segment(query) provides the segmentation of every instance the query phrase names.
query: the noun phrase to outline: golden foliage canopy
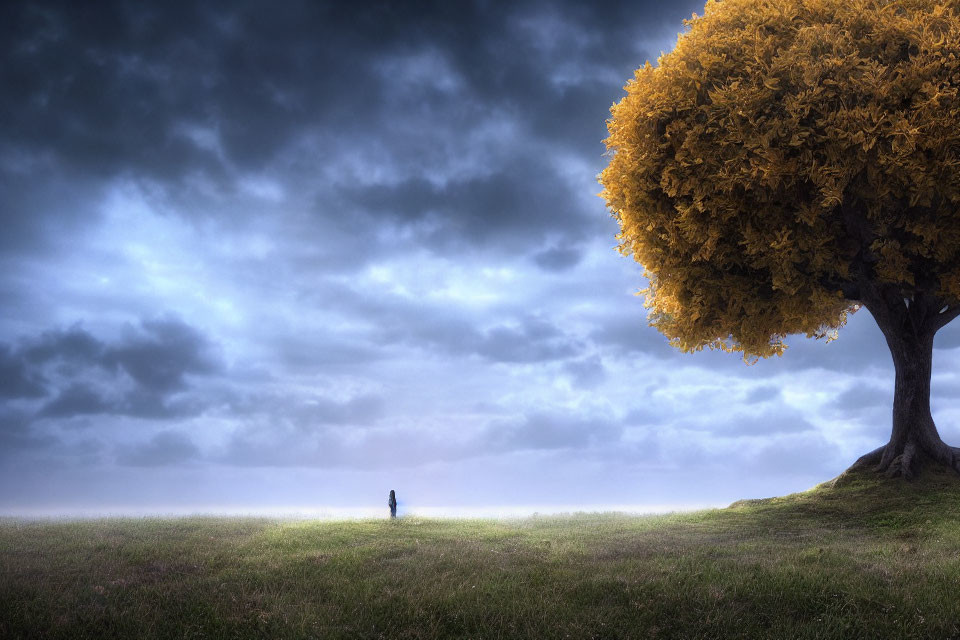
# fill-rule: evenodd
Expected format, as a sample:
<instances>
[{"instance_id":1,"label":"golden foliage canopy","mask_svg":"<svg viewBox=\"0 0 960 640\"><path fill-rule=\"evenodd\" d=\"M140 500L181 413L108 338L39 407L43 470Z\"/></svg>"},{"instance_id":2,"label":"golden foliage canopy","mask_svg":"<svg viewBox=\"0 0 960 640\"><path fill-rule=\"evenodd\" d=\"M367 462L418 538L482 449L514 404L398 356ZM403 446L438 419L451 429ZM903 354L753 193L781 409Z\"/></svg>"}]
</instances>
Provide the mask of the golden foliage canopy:
<instances>
[{"instance_id":1,"label":"golden foliage canopy","mask_svg":"<svg viewBox=\"0 0 960 640\"><path fill-rule=\"evenodd\" d=\"M921 292L945 304L960 303L960 1L925 0L708 0L702 18L695 15L671 52L637 70L608 122L610 163L600 176L605 200L620 225L619 250L641 262L650 286L644 290L651 323L682 349L722 348L762 357L783 353L785 335L801 333L811 337L832 337L858 303L857 282L880 283L908 299Z\"/></svg>"}]
</instances>

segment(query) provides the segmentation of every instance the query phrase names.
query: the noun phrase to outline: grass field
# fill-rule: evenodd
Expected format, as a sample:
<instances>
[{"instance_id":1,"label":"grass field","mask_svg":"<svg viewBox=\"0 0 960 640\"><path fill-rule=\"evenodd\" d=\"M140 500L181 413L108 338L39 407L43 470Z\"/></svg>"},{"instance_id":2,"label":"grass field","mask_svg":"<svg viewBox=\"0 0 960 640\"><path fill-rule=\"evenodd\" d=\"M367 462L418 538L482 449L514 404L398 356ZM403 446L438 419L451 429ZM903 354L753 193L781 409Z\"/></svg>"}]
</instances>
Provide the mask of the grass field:
<instances>
[{"instance_id":1,"label":"grass field","mask_svg":"<svg viewBox=\"0 0 960 640\"><path fill-rule=\"evenodd\" d=\"M221 518L0 521L0 638L769 638L960 638L960 481L931 468L914 484L855 475L847 484L770 500L739 503L727 509L669 516L577 515L510 520L285 521Z\"/></svg>"}]
</instances>

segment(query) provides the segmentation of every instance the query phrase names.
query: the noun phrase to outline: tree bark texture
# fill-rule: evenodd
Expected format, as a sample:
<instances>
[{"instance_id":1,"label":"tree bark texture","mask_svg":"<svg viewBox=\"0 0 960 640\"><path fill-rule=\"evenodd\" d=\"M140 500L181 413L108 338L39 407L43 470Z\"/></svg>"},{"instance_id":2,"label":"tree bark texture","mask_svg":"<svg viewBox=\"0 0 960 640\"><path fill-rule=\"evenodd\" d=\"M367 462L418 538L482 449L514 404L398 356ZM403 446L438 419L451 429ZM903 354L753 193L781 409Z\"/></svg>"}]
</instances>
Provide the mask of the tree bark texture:
<instances>
[{"instance_id":1,"label":"tree bark texture","mask_svg":"<svg viewBox=\"0 0 960 640\"><path fill-rule=\"evenodd\" d=\"M892 432L888 443L858 460L852 468L870 466L890 476L901 476L909 480L917 473L924 458L929 458L960 472L960 450L944 443L937 430L931 413L930 400L933 347L934 335L948 320L936 301L919 295L908 301L874 288L862 295L863 304L872 314L884 335L892 357L895 369L895 385Z\"/></svg>"}]
</instances>

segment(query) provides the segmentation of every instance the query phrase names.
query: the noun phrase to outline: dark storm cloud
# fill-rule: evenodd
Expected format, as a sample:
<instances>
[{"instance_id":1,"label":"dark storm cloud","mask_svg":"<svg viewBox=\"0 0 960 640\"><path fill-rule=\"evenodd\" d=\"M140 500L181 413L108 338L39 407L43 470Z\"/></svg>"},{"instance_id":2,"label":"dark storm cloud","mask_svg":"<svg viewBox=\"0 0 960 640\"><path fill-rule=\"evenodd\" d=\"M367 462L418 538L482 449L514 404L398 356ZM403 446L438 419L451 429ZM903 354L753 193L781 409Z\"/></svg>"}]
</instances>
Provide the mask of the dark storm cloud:
<instances>
[{"instance_id":1,"label":"dark storm cloud","mask_svg":"<svg viewBox=\"0 0 960 640\"><path fill-rule=\"evenodd\" d=\"M181 394L170 395L163 391L146 389L142 387L136 387L126 393L114 404L110 408L109 412L134 417L159 420L181 418L200 414L212 401L213 397L204 397L198 393L185 395Z\"/></svg>"},{"instance_id":2,"label":"dark storm cloud","mask_svg":"<svg viewBox=\"0 0 960 640\"><path fill-rule=\"evenodd\" d=\"M28 412L0 405L0 459L9 469L30 467L36 469L38 461L55 464L57 469L100 462L100 454L104 447L100 439L87 437L68 441L43 429L39 429L32 415ZM51 466L44 465L49 471Z\"/></svg>"},{"instance_id":3,"label":"dark storm cloud","mask_svg":"<svg viewBox=\"0 0 960 640\"><path fill-rule=\"evenodd\" d=\"M582 252L574 248L568 247L551 247L539 252L533 256L533 260L538 266L547 271L560 272L571 269L577 265L582 260Z\"/></svg>"},{"instance_id":4,"label":"dark storm cloud","mask_svg":"<svg viewBox=\"0 0 960 640\"><path fill-rule=\"evenodd\" d=\"M167 418L193 414L202 409L196 399L177 397L177 393L188 390L188 376L209 376L223 370L211 342L195 329L174 318L143 320L139 325L128 325L120 339L112 342L100 340L79 326L46 332L35 338L22 340L15 348L0 344L0 370L6 395L36 398L48 397L36 414L38 418L67 418L86 415L110 414L149 418Z\"/></svg>"},{"instance_id":5,"label":"dark storm cloud","mask_svg":"<svg viewBox=\"0 0 960 640\"><path fill-rule=\"evenodd\" d=\"M283 152L311 137L335 142L310 153L319 166L337 162L338 148L353 148L361 137L381 144L385 156L414 169L411 177L392 185L377 185L351 195L374 214L395 216L397 224L410 224L442 208L445 232L431 231L432 241L443 246L508 239L513 233L549 228L572 236L587 230L591 213L580 215L565 198L564 180L537 157L549 158L560 148L599 159L607 109L632 70L657 53L640 50L643 40L677 28L676 15L688 15L702 3L690 2L688 8L652 3L622 5L531 2L497 6L481 2L366 3L362 8L337 2L291 2L278 11L265 3L78 3L73 2L8 3L3 10L0 45L0 183L7 193L2 213L7 238L23 249L27 236L46 233L53 218L62 226L95 218L87 197L67 197L74 190L94 191L103 181L122 176L143 178L173 193L184 190L184 179L199 175L233 192L241 174L263 170ZM470 153L455 142L481 119L497 113L519 127L509 148L525 148L519 155L503 152L495 163L441 187L432 184L434 168ZM544 257L548 268L570 262L572 255ZM192 206L188 216L204 211Z\"/></svg>"},{"instance_id":6,"label":"dark storm cloud","mask_svg":"<svg viewBox=\"0 0 960 640\"><path fill-rule=\"evenodd\" d=\"M56 330L44 332L38 339L29 340L22 349L22 355L33 364L45 364L52 361L71 364L103 364L103 358L106 347L103 343L79 326L79 324L64 330Z\"/></svg>"},{"instance_id":7,"label":"dark storm cloud","mask_svg":"<svg viewBox=\"0 0 960 640\"><path fill-rule=\"evenodd\" d=\"M533 159L532 166L510 166L498 168L495 174L474 177L437 186L420 177L389 185L368 185L351 189L344 194L352 204L361 210L397 225L420 229L419 235L424 246L442 248L458 248L461 244L480 245L495 244L502 248L513 249L530 246L532 240L561 235L570 243L582 237L590 227L598 228L603 219L585 216L568 181L554 172L543 162L539 167Z\"/></svg>"},{"instance_id":8,"label":"dark storm cloud","mask_svg":"<svg viewBox=\"0 0 960 640\"><path fill-rule=\"evenodd\" d=\"M892 407L893 397L892 388L882 388L876 385L865 382L857 382L836 396L831 404L831 408L842 418L862 418L867 416L876 417L882 413L888 415Z\"/></svg>"},{"instance_id":9,"label":"dark storm cloud","mask_svg":"<svg viewBox=\"0 0 960 640\"><path fill-rule=\"evenodd\" d=\"M121 2L90 5L51 2L8 4L2 78L6 91L1 106L8 128L4 142L12 148L53 155L67 168L81 174L108 176L133 169L163 180L208 162L210 154L175 133L178 124L191 121L210 122L216 111L227 104L212 104L199 98L216 94L223 81L217 77L219 70L228 68L218 60L231 54L223 48L229 36L216 28L214 8L178 2L151 9ZM212 36L204 42L204 32Z\"/></svg>"},{"instance_id":10,"label":"dark storm cloud","mask_svg":"<svg viewBox=\"0 0 960 640\"><path fill-rule=\"evenodd\" d=\"M130 327L121 343L106 350L104 361L107 365L114 364L128 373L143 389L162 393L182 389L185 385L185 376L210 374L219 370L220 364L212 352L212 346L205 337L195 329L176 319L143 320L138 328Z\"/></svg>"},{"instance_id":11,"label":"dark storm cloud","mask_svg":"<svg viewBox=\"0 0 960 640\"><path fill-rule=\"evenodd\" d=\"M62 444L59 439L48 434L39 434L31 428L31 418L26 412L0 406L0 457L14 457L25 452L31 452L44 451L57 448Z\"/></svg>"},{"instance_id":12,"label":"dark storm cloud","mask_svg":"<svg viewBox=\"0 0 960 640\"><path fill-rule=\"evenodd\" d=\"M46 395L45 381L39 372L32 370L25 358L23 353L12 349L7 345L0 343L0 398L27 398L40 397Z\"/></svg>"},{"instance_id":13,"label":"dark storm cloud","mask_svg":"<svg viewBox=\"0 0 960 640\"><path fill-rule=\"evenodd\" d=\"M97 391L81 383L73 383L58 393L56 398L47 403L37 415L41 417L69 417L81 415L106 413L111 412L111 404L101 397Z\"/></svg>"},{"instance_id":14,"label":"dark storm cloud","mask_svg":"<svg viewBox=\"0 0 960 640\"><path fill-rule=\"evenodd\" d=\"M535 316L524 317L518 326L497 326L485 332L475 347L476 352L487 359L499 362L536 362L561 359L575 355L581 346L552 323Z\"/></svg>"}]
</instances>

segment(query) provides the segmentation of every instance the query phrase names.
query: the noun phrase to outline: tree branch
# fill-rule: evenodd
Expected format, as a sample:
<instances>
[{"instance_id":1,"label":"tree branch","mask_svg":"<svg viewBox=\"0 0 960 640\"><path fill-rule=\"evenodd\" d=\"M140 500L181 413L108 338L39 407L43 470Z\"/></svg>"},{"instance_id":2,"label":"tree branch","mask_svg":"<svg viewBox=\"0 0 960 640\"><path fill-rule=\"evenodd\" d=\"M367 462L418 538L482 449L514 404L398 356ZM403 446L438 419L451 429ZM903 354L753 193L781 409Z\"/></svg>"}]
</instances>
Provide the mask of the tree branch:
<instances>
[{"instance_id":1,"label":"tree branch","mask_svg":"<svg viewBox=\"0 0 960 640\"><path fill-rule=\"evenodd\" d=\"M948 306L937 314L932 319L935 331L940 329L960 315L960 304L956 305Z\"/></svg>"},{"instance_id":2,"label":"tree branch","mask_svg":"<svg viewBox=\"0 0 960 640\"><path fill-rule=\"evenodd\" d=\"M907 317L909 311L902 296L894 287L875 283L862 278L859 283L862 296L861 301L874 318L892 351L897 348L903 337L902 333L909 321Z\"/></svg>"},{"instance_id":3,"label":"tree branch","mask_svg":"<svg viewBox=\"0 0 960 640\"><path fill-rule=\"evenodd\" d=\"M851 282L839 283L839 289L847 300L856 301L861 301L861 291L858 284Z\"/></svg>"},{"instance_id":4,"label":"tree branch","mask_svg":"<svg viewBox=\"0 0 960 640\"><path fill-rule=\"evenodd\" d=\"M846 300L857 301L861 301L861 288L856 282L848 281L832 280L824 278L820 281L820 285L829 290L837 290L841 292Z\"/></svg>"}]
</instances>

